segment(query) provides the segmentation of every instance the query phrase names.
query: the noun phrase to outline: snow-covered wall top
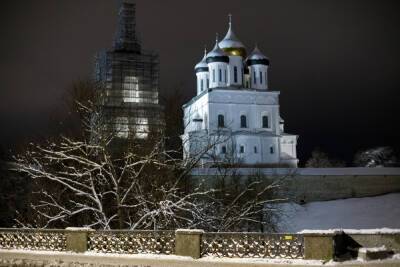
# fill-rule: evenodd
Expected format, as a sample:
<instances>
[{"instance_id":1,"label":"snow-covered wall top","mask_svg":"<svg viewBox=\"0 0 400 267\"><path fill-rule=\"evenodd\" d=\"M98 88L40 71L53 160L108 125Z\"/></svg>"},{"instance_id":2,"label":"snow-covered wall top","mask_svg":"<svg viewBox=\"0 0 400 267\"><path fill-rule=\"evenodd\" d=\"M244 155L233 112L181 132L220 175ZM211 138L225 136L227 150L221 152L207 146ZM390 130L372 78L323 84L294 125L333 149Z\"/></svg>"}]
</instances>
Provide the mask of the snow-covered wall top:
<instances>
[{"instance_id":1,"label":"snow-covered wall top","mask_svg":"<svg viewBox=\"0 0 400 267\"><path fill-rule=\"evenodd\" d=\"M250 175L258 173L268 175L287 175L292 174L298 176L319 176L323 175L336 176L346 176L351 175L372 176L383 175L400 176L400 168L373 168L354 167L350 168L298 168L294 169L282 168L241 168L237 171L242 175ZM198 168L193 170L191 174L194 176L211 175L217 175L219 170L212 168Z\"/></svg>"},{"instance_id":2,"label":"snow-covered wall top","mask_svg":"<svg viewBox=\"0 0 400 267\"><path fill-rule=\"evenodd\" d=\"M343 232L347 234L372 234L376 235L381 234L400 234L400 229L385 228L367 229L343 229L337 228L339 229L319 230L314 230L308 229L297 232L300 234L337 234Z\"/></svg>"}]
</instances>

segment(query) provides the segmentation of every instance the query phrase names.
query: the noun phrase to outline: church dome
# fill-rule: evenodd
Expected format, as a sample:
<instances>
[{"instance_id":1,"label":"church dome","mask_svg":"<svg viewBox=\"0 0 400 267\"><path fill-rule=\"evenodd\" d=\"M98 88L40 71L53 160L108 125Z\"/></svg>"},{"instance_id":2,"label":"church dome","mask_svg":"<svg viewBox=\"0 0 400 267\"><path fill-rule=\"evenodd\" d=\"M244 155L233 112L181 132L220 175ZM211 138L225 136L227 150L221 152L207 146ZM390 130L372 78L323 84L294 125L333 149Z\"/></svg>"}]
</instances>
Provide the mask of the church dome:
<instances>
[{"instance_id":1,"label":"church dome","mask_svg":"<svg viewBox=\"0 0 400 267\"><path fill-rule=\"evenodd\" d=\"M208 72L209 69L208 66L206 59L207 57L207 53L205 49L204 54L204 56L202 60L197 64L196 63L195 69L196 73L199 72Z\"/></svg>"},{"instance_id":2,"label":"church dome","mask_svg":"<svg viewBox=\"0 0 400 267\"><path fill-rule=\"evenodd\" d=\"M231 15L229 15L229 28L227 33L223 40L219 43L220 48L226 52L229 56L240 56L244 58L246 57L246 49L244 45L236 36L232 29Z\"/></svg>"},{"instance_id":3,"label":"church dome","mask_svg":"<svg viewBox=\"0 0 400 267\"><path fill-rule=\"evenodd\" d=\"M212 51L209 52L206 57L206 61L207 63L218 62L222 62L229 63L229 58L225 52L219 47L218 42L218 37L216 40L216 43Z\"/></svg>"},{"instance_id":4,"label":"church dome","mask_svg":"<svg viewBox=\"0 0 400 267\"><path fill-rule=\"evenodd\" d=\"M246 60L246 64L249 66L254 65L269 65L269 60L259 49L257 45L256 46L253 51L248 57Z\"/></svg>"}]
</instances>

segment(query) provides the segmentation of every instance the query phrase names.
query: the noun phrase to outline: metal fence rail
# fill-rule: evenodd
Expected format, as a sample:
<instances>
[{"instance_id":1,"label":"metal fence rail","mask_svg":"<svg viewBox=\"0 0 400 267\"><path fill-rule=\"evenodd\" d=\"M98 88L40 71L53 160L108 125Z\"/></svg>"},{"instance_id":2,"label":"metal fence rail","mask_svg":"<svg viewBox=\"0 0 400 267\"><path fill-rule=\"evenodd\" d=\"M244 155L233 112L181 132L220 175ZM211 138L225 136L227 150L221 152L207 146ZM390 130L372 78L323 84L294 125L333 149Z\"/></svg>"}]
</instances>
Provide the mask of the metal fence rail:
<instances>
[{"instance_id":1,"label":"metal fence rail","mask_svg":"<svg viewBox=\"0 0 400 267\"><path fill-rule=\"evenodd\" d=\"M107 253L113 253L136 254L142 253L159 254L173 254L175 246L175 231L97 231L88 233L88 251Z\"/></svg>"},{"instance_id":2,"label":"metal fence rail","mask_svg":"<svg viewBox=\"0 0 400 267\"><path fill-rule=\"evenodd\" d=\"M15 249L38 250L61 251L66 251L66 235L64 230L58 230L18 229L0 229L0 249Z\"/></svg>"},{"instance_id":3,"label":"metal fence rail","mask_svg":"<svg viewBox=\"0 0 400 267\"><path fill-rule=\"evenodd\" d=\"M250 258L282 258L297 259L304 258L304 239L302 235L284 234L243 233L206 233L202 235L201 250L201 256L229 257Z\"/></svg>"}]
</instances>

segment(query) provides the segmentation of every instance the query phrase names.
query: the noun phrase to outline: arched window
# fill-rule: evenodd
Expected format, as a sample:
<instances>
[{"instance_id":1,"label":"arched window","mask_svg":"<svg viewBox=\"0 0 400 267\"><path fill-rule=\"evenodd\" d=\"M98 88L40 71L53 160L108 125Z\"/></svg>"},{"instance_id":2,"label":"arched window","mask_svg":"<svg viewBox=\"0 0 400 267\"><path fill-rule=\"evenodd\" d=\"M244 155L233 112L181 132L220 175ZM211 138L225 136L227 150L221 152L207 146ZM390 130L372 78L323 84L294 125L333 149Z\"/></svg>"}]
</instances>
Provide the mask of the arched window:
<instances>
[{"instance_id":1,"label":"arched window","mask_svg":"<svg viewBox=\"0 0 400 267\"><path fill-rule=\"evenodd\" d=\"M264 115L263 117L262 115L262 128L269 128L269 120L268 116Z\"/></svg>"},{"instance_id":2,"label":"arched window","mask_svg":"<svg viewBox=\"0 0 400 267\"><path fill-rule=\"evenodd\" d=\"M239 153L243 154L245 151L244 147L245 146L241 145L239 151Z\"/></svg>"},{"instance_id":3,"label":"arched window","mask_svg":"<svg viewBox=\"0 0 400 267\"><path fill-rule=\"evenodd\" d=\"M254 70L253 74L255 74L253 76L254 80L253 78L254 82L252 83L256 84L257 83L256 80L256 73Z\"/></svg>"},{"instance_id":4,"label":"arched window","mask_svg":"<svg viewBox=\"0 0 400 267\"><path fill-rule=\"evenodd\" d=\"M226 146L222 146L221 148L221 152L222 154L226 154Z\"/></svg>"},{"instance_id":5,"label":"arched window","mask_svg":"<svg viewBox=\"0 0 400 267\"><path fill-rule=\"evenodd\" d=\"M257 146L254 146L254 153L257 154L258 153L257 150Z\"/></svg>"},{"instance_id":6,"label":"arched window","mask_svg":"<svg viewBox=\"0 0 400 267\"><path fill-rule=\"evenodd\" d=\"M274 147L272 145L270 148L270 154L274 154Z\"/></svg>"},{"instance_id":7,"label":"arched window","mask_svg":"<svg viewBox=\"0 0 400 267\"><path fill-rule=\"evenodd\" d=\"M247 119L245 115L241 115L240 118L240 122L241 128L247 128Z\"/></svg>"},{"instance_id":8,"label":"arched window","mask_svg":"<svg viewBox=\"0 0 400 267\"><path fill-rule=\"evenodd\" d=\"M219 82L222 82L222 71L223 70L219 69Z\"/></svg>"},{"instance_id":9,"label":"arched window","mask_svg":"<svg viewBox=\"0 0 400 267\"><path fill-rule=\"evenodd\" d=\"M207 77L207 90L209 87L209 79Z\"/></svg>"},{"instance_id":10,"label":"arched window","mask_svg":"<svg viewBox=\"0 0 400 267\"><path fill-rule=\"evenodd\" d=\"M203 91L203 85L204 87L203 80L203 79L201 79L201 91Z\"/></svg>"},{"instance_id":11,"label":"arched window","mask_svg":"<svg viewBox=\"0 0 400 267\"><path fill-rule=\"evenodd\" d=\"M220 115L222 114L218 115L218 127L222 128L225 127L224 122L224 115Z\"/></svg>"},{"instance_id":12,"label":"arched window","mask_svg":"<svg viewBox=\"0 0 400 267\"><path fill-rule=\"evenodd\" d=\"M262 73L261 71L259 72L260 76L260 84L264 83L263 82Z\"/></svg>"},{"instance_id":13,"label":"arched window","mask_svg":"<svg viewBox=\"0 0 400 267\"><path fill-rule=\"evenodd\" d=\"M238 79L237 80L238 76L238 73L237 66L234 66L234 83L235 83L239 82L237 81Z\"/></svg>"}]
</instances>

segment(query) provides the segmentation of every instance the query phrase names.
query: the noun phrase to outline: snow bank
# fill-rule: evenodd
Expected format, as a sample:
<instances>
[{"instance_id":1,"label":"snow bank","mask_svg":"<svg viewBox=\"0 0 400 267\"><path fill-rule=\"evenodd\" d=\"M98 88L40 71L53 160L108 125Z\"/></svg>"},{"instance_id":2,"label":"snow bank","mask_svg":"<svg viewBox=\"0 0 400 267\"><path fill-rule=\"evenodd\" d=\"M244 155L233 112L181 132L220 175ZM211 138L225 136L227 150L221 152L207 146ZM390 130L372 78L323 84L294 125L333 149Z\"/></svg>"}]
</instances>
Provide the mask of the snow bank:
<instances>
[{"instance_id":1,"label":"snow bank","mask_svg":"<svg viewBox=\"0 0 400 267\"><path fill-rule=\"evenodd\" d=\"M310 233L313 229L335 231L342 230L348 233L359 234L400 233L400 193L395 193L376 197L358 198L354 198L339 200L316 202L311 202L304 205L300 205L293 203L278 204L283 213L279 227L279 232L299 232L306 231Z\"/></svg>"},{"instance_id":2,"label":"snow bank","mask_svg":"<svg viewBox=\"0 0 400 267\"><path fill-rule=\"evenodd\" d=\"M400 229L385 228L367 229L341 229L339 228L337 229L319 230L307 229L297 232L300 234L337 234L343 232L347 233L348 234L398 234L400 233Z\"/></svg>"}]
</instances>

